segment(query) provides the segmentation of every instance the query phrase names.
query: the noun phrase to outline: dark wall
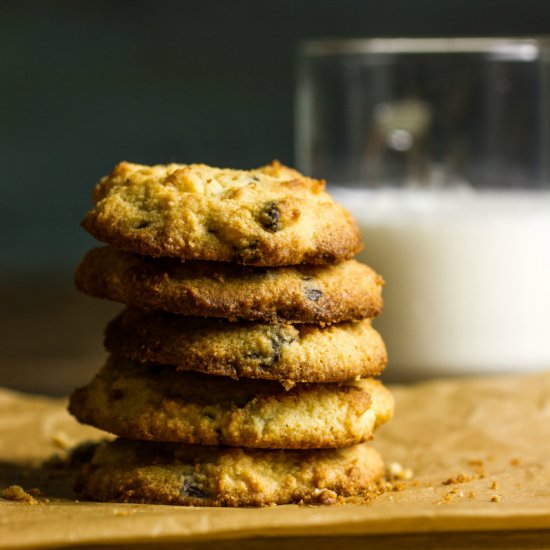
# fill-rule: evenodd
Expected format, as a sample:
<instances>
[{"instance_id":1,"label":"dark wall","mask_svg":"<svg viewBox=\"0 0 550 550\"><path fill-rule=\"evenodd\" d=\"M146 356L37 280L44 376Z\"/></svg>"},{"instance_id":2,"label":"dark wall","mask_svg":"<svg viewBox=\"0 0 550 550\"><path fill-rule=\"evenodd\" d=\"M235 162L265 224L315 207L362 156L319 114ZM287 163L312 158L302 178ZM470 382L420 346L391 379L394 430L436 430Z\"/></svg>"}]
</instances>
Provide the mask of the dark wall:
<instances>
[{"instance_id":1,"label":"dark wall","mask_svg":"<svg viewBox=\"0 0 550 550\"><path fill-rule=\"evenodd\" d=\"M367 0L192 1L4 1L0 3L0 192L2 211L0 218L0 276L69 276L74 265L92 242L77 225L91 203L90 194L93 183L121 159L147 163L173 161L251 167L275 158L293 164L293 61L296 44L302 39L325 36L338 37L541 34L550 32L550 5L548 1Z\"/></svg>"}]
</instances>

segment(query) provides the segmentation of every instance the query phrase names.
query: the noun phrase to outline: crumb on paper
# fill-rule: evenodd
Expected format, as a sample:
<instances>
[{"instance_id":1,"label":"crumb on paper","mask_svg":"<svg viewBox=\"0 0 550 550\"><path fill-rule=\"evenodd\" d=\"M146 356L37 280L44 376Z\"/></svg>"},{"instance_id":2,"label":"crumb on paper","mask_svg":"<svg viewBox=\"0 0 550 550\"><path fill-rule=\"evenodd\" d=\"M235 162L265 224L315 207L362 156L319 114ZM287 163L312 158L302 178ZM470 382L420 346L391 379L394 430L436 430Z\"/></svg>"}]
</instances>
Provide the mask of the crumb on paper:
<instances>
[{"instance_id":1,"label":"crumb on paper","mask_svg":"<svg viewBox=\"0 0 550 550\"><path fill-rule=\"evenodd\" d=\"M387 475L390 480L394 479L407 481L412 479L413 475L412 469L408 468L404 468L400 463L396 462L391 462L387 469Z\"/></svg>"},{"instance_id":2,"label":"crumb on paper","mask_svg":"<svg viewBox=\"0 0 550 550\"><path fill-rule=\"evenodd\" d=\"M476 497L477 496L475 491L472 490L467 493L467 498L471 499L475 499Z\"/></svg>"},{"instance_id":3,"label":"crumb on paper","mask_svg":"<svg viewBox=\"0 0 550 550\"><path fill-rule=\"evenodd\" d=\"M5 488L0 491L0 496L8 500L19 502L23 502L30 505L35 505L39 503L39 501L36 497L40 496L42 494L39 489L32 489L27 491L22 487L18 485L12 485L6 488Z\"/></svg>"},{"instance_id":4,"label":"crumb on paper","mask_svg":"<svg viewBox=\"0 0 550 550\"><path fill-rule=\"evenodd\" d=\"M402 480L396 479L384 478L378 482L377 489L378 494L383 494L389 492L399 492L405 489L407 486Z\"/></svg>"},{"instance_id":5,"label":"crumb on paper","mask_svg":"<svg viewBox=\"0 0 550 550\"><path fill-rule=\"evenodd\" d=\"M463 473L459 473L459 474L453 477L447 479L442 482L442 485L452 485L465 483L473 480L477 478L476 475L472 475Z\"/></svg>"},{"instance_id":6,"label":"crumb on paper","mask_svg":"<svg viewBox=\"0 0 550 550\"><path fill-rule=\"evenodd\" d=\"M477 478L481 479L486 478L488 474L485 468L485 461L481 459L473 459L468 462L470 467L474 471L477 476ZM487 460L492 462L492 456Z\"/></svg>"},{"instance_id":7,"label":"crumb on paper","mask_svg":"<svg viewBox=\"0 0 550 550\"><path fill-rule=\"evenodd\" d=\"M342 497L332 490L316 488L309 496L301 501L300 504L305 505L333 505L344 502Z\"/></svg>"},{"instance_id":8,"label":"crumb on paper","mask_svg":"<svg viewBox=\"0 0 550 550\"><path fill-rule=\"evenodd\" d=\"M435 502L435 504L439 505L443 504L447 504L451 503L454 499L455 498L455 494L450 491L448 491L441 499Z\"/></svg>"},{"instance_id":9,"label":"crumb on paper","mask_svg":"<svg viewBox=\"0 0 550 550\"><path fill-rule=\"evenodd\" d=\"M500 495L496 494L491 497L490 502L499 502L503 499L502 498Z\"/></svg>"},{"instance_id":10,"label":"crumb on paper","mask_svg":"<svg viewBox=\"0 0 550 550\"><path fill-rule=\"evenodd\" d=\"M451 477L443 481L442 480L442 485L452 485L465 483L479 479L483 479L487 477L487 472L483 470L479 470L471 474L464 473L462 472L453 477Z\"/></svg>"},{"instance_id":11,"label":"crumb on paper","mask_svg":"<svg viewBox=\"0 0 550 550\"><path fill-rule=\"evenodd\" d=\"M497 490L498 488L498 484L496 480L493 480L493 481L490 488L493 490Z\"/></svg>"},{"instance_id":12,"label":"crumb on paper","mask_svg":"<svg viewBox=\"0 0 550 550\"><path fill-rule=\"evenodd\" d=\"M455 487L453 487L444 494L442 498L433 503L439 505L444 504L448 504L452 502L457 498L463 498L466 496L464 491L460 490ZM471 499L470 495L471 491L467 496Z\"/></svg>"},{"instance_id":13,"label":"crumb on paper","mask_svg":"<svg viewBox=\"0 0 550 550\"><path fill-rule=\"evenodd\" d=\"M518 466L523 464L523 461L519 458L512 458L510 461L510 465L514 466Z\"/></svg>"},{"instance_id":14,"label":"crumb on paper","mask_svg":"<svg viewBox=\"0 0 550 550\"><path fill-rule=\"evenodd\" d=\"M413 485L413 483L406 484L406 482L399 480L392 480L387 477L384 477L373 483L360 494L346 497L339 497L338 504L341 504L340 499L343 499L342 503L361 505L371 504L376 498L387 494L387 500L394 501L393 497L391 493L395 493L400 492ZM302 502L301 504L310 504L311 500L306 502Z\"/></svg>"},{"instance_id":15,"label":"crumb on paper","mask_svg":"<svg viewBox=\"0 0 550 550\"><path fill-rule=\"evenodd\" d=\"M476 474L478 478L484 478L488 476L487 472L485 468L485 461L482 459L469 459L468 464ZM486 459L490 462L493 461L494 457L491 456Z\"/></svg>"}]
</instances>

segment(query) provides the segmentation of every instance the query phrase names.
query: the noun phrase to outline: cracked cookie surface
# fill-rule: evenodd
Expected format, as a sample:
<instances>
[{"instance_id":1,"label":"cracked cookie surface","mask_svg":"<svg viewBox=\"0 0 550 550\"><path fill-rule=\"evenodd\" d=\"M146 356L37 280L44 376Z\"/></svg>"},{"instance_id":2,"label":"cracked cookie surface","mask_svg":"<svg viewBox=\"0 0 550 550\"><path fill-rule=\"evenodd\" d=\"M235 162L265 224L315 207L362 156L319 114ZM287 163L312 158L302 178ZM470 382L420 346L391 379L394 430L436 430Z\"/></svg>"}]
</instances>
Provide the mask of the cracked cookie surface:
<instances>
[{"instance_id":1,"label":"cracked cookie surface","mask_svg":"<svg viewBox=\"0 0 550 550\"><path fill-rule=\"evenodd\" d=\"M378 381L367 379L339 384L298 384L288 391L277 382L262 380L243 379L236 381L229 378L186 372L177 372L174 367L139 363L111 356L106 365L86 387L75 390L70 399L69 411L80 421L126 438L159 441L171 441L191 444L239 446L257 448L303 449L312 448L333 448L356 444L371 439L376 426L390 418L393 412L393 397Z\"/></svg>"},{"instance_id":2,"label":"cracked cookie surface","mask_svg":"<svg viewBox=\"0 0 550 550\"><path fill-rule=\"evenodd\" d=\"M350 258L361 249L360 234L356 223L349 212L333 201L324 189L324 182L305 177L299 173L276 162L254 170L221 169L199 164L184 165L176 164L149 166L122 162L96 185L93 196L96 205L85 217L81 225L98 239L123 249L144 255L228 262L263 266L332 263Z\"/></svg>"},{"instance_id":3,"label":"cracked cookie surface","mask_svg":"<svg viewBox=\"0 0 550 550\"><path fill-rule=\"evenodd\" d=\"M112 354L144 362L153 362L176 366L177 370L202 372L206 374L228 376L236 379L241 377L278 380L288 388L299 382L334 382L379 375L387 364L387 355L383 341L369 320L339 323L322 327L307 324L232 322L211 318L188 317L155 311L127 308L107 326L105 346Z\"/></svg>"},{"instance_id":4,"label":"cracked cookie surface","mask_svg":"<svg viewBox=\"0 0 550 550\"><path fill-rule=\"evenodd\" d=\"M90 462L82 469L77 478L76 489L87 498L106 501L203 506L261 506L277 504L296 503L302 501L321 504L332 502L339 496L351 496L364 492L384 474L384 466L378 452L365 444L339 449L307 451L272 450L195 446L177 444L144 442L119 439L99 446Z\"/></svg>"},{"instance_id":5,"label":"cracked cookie surface","mask_svg":"<svg viewBox=\"0 0 550 550\"><path fill-rule=\"evenodd\" d=\"M382 309L383 278L366 265L353 260L326 266L299 266L264 268L216 262L184 262L171 258L151 258L122 251L114 247L100 247L88 252L76 270L75 283L80 290L93 296L120 302L137 307L188 315L272 322L282 321L300 323L328 323L362 319L378 315Z\"/></svg>"}]
</instances>

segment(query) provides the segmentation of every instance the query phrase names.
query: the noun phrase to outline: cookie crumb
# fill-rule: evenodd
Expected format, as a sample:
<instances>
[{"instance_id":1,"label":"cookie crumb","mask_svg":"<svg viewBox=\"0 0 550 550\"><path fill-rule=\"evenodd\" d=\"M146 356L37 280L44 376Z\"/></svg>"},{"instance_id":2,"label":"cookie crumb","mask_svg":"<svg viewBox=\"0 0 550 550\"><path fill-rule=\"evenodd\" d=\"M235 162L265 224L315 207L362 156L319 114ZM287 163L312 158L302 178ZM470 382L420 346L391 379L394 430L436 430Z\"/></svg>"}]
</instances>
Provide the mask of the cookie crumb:
<instances>
[{"instance_id":1,"label":"cookie crumb","mask_svg":"<svg viewBox=\"0 0 550 550\"><path fill-rule=\"evenodd\" d=\"M22 486L16 485L12 485L0 491L0 496L8 500L19 502L23 502L30 505L35 505L39 503L39 502L32 493L35 493L37 497L41 492L37 489L32 489L28 492L24 490Z\"/></svg>"},{"instance_id":2,"label":"cookie crumb","mask_svg":"<svg viewBox=\"0 0 550 550\"><path fill-rule=\"evenodd\" d=\"M477 495L476 495L475 491L472 490L467 493L467 498L472 499L476 498Z\"/></svg>"},{"instance_id":3,"label":"cookie crumb","mask_svg":"<svg viewBox=\"0 0 550 550\"><path fill-rule=\"evenodd\" d=\"M519 458L512 458L510 461L510 465L514 466L518 466L523 464L523 461Z\"/></svg>"},{"instance_id":4,"label":"cookie crumb","mask_svg":"<svg viewBox=\"0 0 550 550\"><path fill-rule=\"evenodd\" d=\"M301 502L302 504L315 505L334 505L344 500L337 493L331 490L327 489L322 489L316 488L311 495L310 495Z\"/></svg>"},{"instance_id":5,"label":"cookie crumb","mask_svg":"<svg viewBox=\"0 0 550 550\"><path fill-rule=\"evenodd\" d=\"M479 479L483 479L487 477L488 473L484 470L480 469L481 470L475 471L471 474L464 473L462 472L453 477L451 477L443 481L442 480L442 485L452 485L465 483Z\"/></svg>"},{"instance_id":6,"label":"cookie crumb","mask_svg":"<svg viewBox=\"0 0 550 550\"><path fill-rule=\"evenodd\" d=\"M390 479L404 480L408 480L412 479L413 475L413 471L409 468L404 468L399 462L393 462L388 465L387 471L387 477Z\"/></svg>"},{"instance_id":7,"label":"cookie crumb","mask_svg":"<svg viewBox=\"0 0 550 550\"><path fill-rule=\"evenodd\" d=\"M440 500L433 502L438 505L451 503L454 499L455 495L452 491L448 491Z\"/></svg>"},{"instance_id":8,"label":"cookie crumb","mask_svg":"<svg viewBox=\"0 0 550 550\"><path fill-rule=\"evenodd\" d=\"M496 480L493 480L492 484L491 485L491 489L493 490L497 490L498 488L498 484Z\"/></svg>"},{"instance_id":9,"label":"cookie crumb","mask_svg":"<svg viewBox=\"0 0 550 550\"><path fill-rule=\"evenodd\" d=\"M502 499L500 495L496 494L491 497L490 502L500 502Z\"/></svg>"},{"instance_id":10,"label":"cookie crumb","mask_svg":"<svg viewBox=\"0 0 550 550\"><path fill-rule=\"evenodd\" d=\"M476 478L474 477L476 476L466 474L464 473L460 473L454 477L449 478L443 481L441 485L452 485L465 483L471 481Z\"/></svg>"}]
</instances>

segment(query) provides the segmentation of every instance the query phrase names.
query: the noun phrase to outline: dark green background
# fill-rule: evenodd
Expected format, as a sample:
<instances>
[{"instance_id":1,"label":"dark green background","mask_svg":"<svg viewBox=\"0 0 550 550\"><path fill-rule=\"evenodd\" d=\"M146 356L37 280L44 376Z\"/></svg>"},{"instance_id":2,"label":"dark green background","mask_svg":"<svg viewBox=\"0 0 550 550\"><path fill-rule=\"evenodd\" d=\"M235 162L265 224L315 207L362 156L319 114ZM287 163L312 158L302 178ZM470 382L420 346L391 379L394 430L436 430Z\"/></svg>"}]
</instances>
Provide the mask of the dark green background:
<instances>
[{"instance_id":1,"label":"dark green background","mask_svg":"<svg viewBox=\"0 0 550 550\"><path fill-rule=\"evenodd\" d=\"M294 54L297 43L305 38L340 37L543 34L550 32L550 1L393 0L375 1L348 0L212 1L14 1L0 1L0 200L0 276L5 278L48 277L69 277L75 263L92 242L78 226L80 219L91 204L90 193L95 181L121 159L147 163L173 161L251 167L275 158L293 164L293 116Z\"/></svg>"}]
</instances>

